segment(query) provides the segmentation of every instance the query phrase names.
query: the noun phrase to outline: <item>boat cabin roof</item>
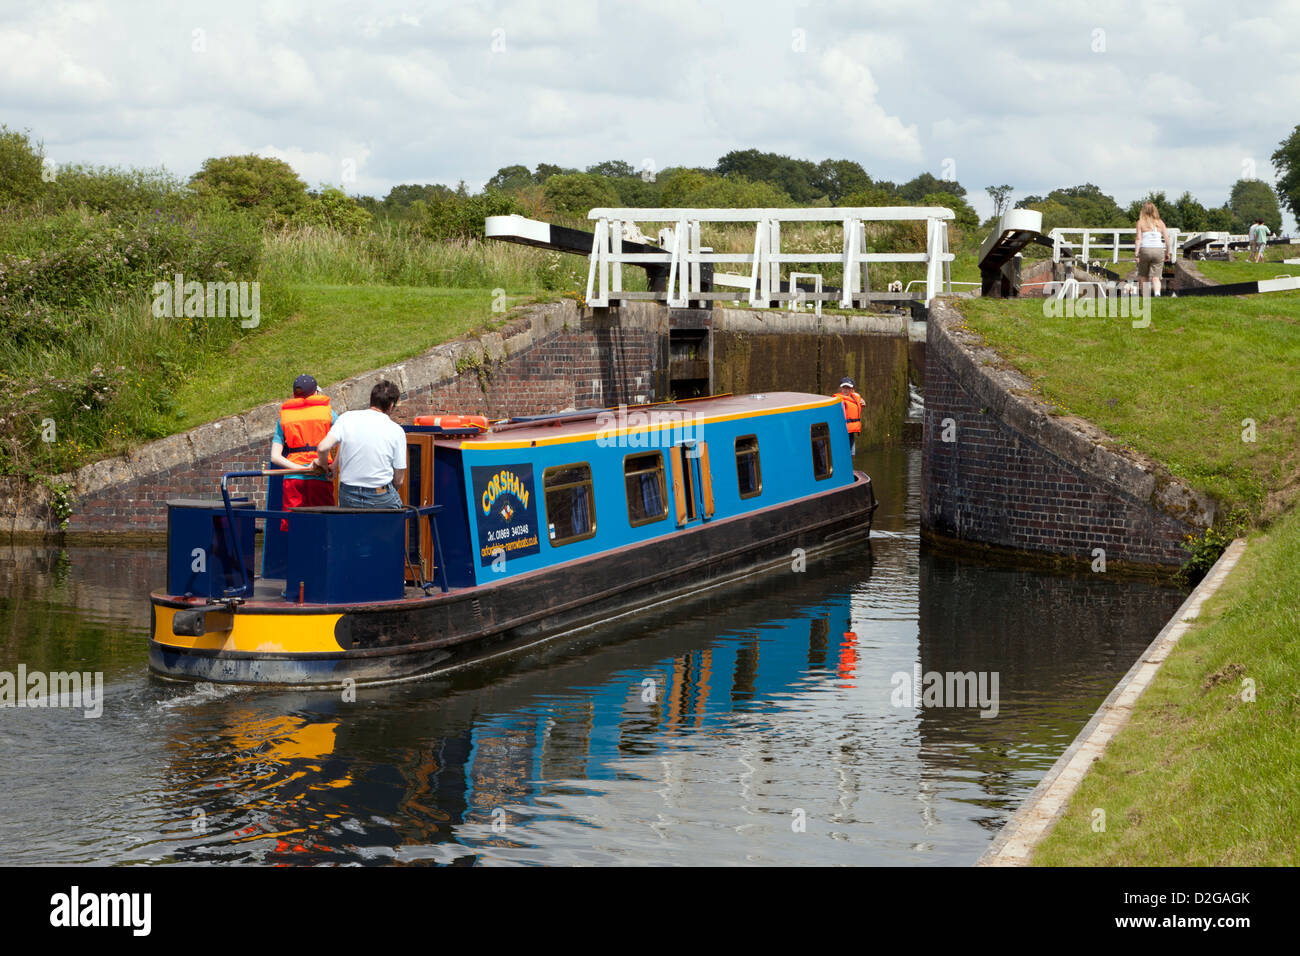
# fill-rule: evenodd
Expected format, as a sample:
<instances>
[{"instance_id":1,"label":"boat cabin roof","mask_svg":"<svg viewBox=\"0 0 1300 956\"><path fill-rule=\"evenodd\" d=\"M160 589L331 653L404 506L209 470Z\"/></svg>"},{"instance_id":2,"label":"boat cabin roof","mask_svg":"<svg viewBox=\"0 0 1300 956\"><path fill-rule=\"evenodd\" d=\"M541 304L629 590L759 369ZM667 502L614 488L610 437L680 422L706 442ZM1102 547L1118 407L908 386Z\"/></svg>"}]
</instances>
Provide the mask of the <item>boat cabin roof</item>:
<instances>
[{"instance_id":1,"label":"boat cabin roof","mask_svg":"<svg viewBox=\"0 0 1300 956\"><path fill-rule=\"evenodd\" d=\"M742 395L727 395L662 403L616 407L513 420L507 424L496 424L489 433L472 436L438 437L438 443L473 449L503 449L594 440L599 436L678 426L685 420L697 425L736 419L757 417L804 409L830 406L838 403L838 397L796 392L768 392Z\"/></svg>"}]
</instances>

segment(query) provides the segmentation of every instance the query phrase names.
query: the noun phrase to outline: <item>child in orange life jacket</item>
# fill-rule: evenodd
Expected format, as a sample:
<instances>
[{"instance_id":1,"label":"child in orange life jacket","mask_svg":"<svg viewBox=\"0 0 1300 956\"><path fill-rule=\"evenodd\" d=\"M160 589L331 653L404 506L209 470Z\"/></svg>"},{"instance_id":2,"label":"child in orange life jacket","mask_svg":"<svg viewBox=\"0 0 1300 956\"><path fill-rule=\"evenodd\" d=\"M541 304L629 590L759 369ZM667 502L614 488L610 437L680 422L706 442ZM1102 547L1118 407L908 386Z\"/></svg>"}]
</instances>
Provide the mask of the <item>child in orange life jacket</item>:
<instances>
[{"instance_id":1,"label":"child in orange life jacket","mask_svg":"<svg viewBox=\"0 0 1300 956\"><path fill-rule=\"evenodd\" d=\"M861 430L861 422L862 410L865 404L864 399L856 392L853 381L846 376L840 383L840 390L836 396L841 400L846 420L846 424L850 440L850 453L854 454L856 447L856 439Z\"/></svg>"},{"instance_id":2,"label":"child in orange life jacket","mask_svg":"<svg viewBox=\"0 0 1300 956\"><path fill-rule=\"evenodd\" d=\"M272 445L270 459L273 467L307 469L315 463L318 444L328 432L336 416L331 407L329 397L318 392L316 379L304 373L294 381L292 398L282 405ZM318 473L283 479L283 509L288 510L302 506L335 505L332 479L328 474ZM287 519L281 519L281 531L287 531Z\"/></svg>"}]
</instances>

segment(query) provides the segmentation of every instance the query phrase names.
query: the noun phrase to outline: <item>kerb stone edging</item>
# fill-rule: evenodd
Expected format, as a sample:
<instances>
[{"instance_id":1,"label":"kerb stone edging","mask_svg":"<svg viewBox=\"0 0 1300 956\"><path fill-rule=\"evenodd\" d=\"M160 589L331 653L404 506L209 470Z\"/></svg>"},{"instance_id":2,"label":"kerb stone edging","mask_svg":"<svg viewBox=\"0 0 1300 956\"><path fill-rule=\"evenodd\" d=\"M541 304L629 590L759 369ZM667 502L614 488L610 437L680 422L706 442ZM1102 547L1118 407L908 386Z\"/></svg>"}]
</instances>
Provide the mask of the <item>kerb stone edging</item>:
<instances>
[{"instance_id":1,"label":"kerb stone edging","mask_svg":"<svg viewBox=\"0 0 1300 956\"><path fill-rule=\"evenodd\" d=\"M1107 697L1101 706L1004 827L975 865L980 866L1027 866L1035 850L1063 814L1092 763L1102 756L1108 743L1127 723L1140 696L1151 683L1166 658L1199 615L1204 602L1215 594L1246 549L1246 540L1237 538L1227 548L1207 575L1188 597Z\"/></svg>"},{"instance_id":2,"label":"kerb stone edging","mask_svg":"<svg viewBox=\"0 0 1300 956\"><path fill-rule=\"evenodd\" d=\"M1050 415L1048 402L1034 396L1030 379L1011 368L973 332L961 332L962 316L954 305L938 297L932 304L930 319L934 332L928 337L927 349L933 350L933 357L945 363L965 389L999 419L1049 453L1134 500L1145 502L1177 519L1202 529L1212 527L1216 510L1215 502L1193 491L1152 460L1135 452L1120 453L1104 446L1114 439L1092 423L1078 417Z\"/></svg>"}]
</instances>

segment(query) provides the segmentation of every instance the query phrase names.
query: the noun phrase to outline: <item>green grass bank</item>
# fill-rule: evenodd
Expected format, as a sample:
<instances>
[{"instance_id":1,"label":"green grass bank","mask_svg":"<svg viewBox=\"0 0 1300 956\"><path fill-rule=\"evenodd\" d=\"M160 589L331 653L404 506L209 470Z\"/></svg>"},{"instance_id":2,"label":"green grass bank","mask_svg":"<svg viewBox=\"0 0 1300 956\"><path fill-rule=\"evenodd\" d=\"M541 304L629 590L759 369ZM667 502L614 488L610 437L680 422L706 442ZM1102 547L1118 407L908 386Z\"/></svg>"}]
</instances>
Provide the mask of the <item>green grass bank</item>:
<instances>
[{"instance_id":1,"label":"green grass bank","mask_svg":"<svg viewBox=\"0 0 1300 956\"><path fill-rule=\"evenodd\" d=\"M1130 721L1088 771L1066 811L1034 854L1034 865L1155 866L1294 866L1300 863L1300 801L1300 738L1295 733L1300 709L1300 574L1300 512L1291 512L1266 531L1253 533L1246 553L1164 663L1154 681L1138 701Z\"/></svg>"},{"instance_id":2,"label":"green grass bank","mask_svg":"<svg viewBox=\"0 0 1300 956\"><path fill-rule=\"evenodd\" d=\"M522 295L493 294L495 290L384 286L301 285L288 287L298 306L290 315L261 334L243 339L210 356L175 392L174 430L181 431L288 396L293 378L303 371L312 373L322 387L359 373L406 359L472 331L503 325L504 311L526 300Z\"/></svg>"},{"instance_id":3,"label":"green grass bank","mask_svg":"<svg viewBox=\"0 0 1300 956\"><path fill-rule=\"evenodd\" d=\"M1174 475L1219 501L1226 533L1278 516L1291 507L1300 491L1300 451L1297 447L1297 413L1300 397L1300 293L1278 293L1245 298L1153 299L1150 327L1134 328L1129 317L1048 316L1042 299L961 301L960 307L967 324L1012 365L1029 377L1057 410L1088 419L1114 437L1115 441L1164 463Z\"/></svg>"},{"instance_id":4,"label":"green grass bank","mask_svg":"<svg viewBox=\"0 0 1300 956\"><path fill-rule=\"evenodd\" d=\"M1128 723L1087 774L1065 813L1035 853L1036 865L1295 865L1300 859L1295 833L1300 822L1300 742L1295 735L1300 672L1300 510L1295 509L1300 480L1296 403L1300 400L1300 292L1235 298L1163 298L1153 301L1150 327L1134 328L1129 317L1046 315L1043 300L970 300L959 303L967 323L1059 410L1087 418L1123 444L1165 464L1172 473L1220 502L1220 523L1197 551L1205 567L1233 535L1247 532L1252 540L1246 554L1162 667ZM1273 270L1277 264L1215 263Z\"/></svg>"}]
</instances>

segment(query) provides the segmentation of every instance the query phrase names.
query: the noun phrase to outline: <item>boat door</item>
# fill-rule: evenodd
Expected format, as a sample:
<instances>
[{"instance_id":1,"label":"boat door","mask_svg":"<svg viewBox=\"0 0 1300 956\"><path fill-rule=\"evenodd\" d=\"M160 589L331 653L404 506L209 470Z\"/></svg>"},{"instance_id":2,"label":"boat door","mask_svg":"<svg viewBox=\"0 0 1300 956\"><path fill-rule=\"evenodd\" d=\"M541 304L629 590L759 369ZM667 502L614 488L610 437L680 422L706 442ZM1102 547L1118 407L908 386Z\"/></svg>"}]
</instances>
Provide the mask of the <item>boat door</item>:
<instances>
[{"instance_id":1,"label":"boat door","mask_svg":"<svg viewBox=\"0 0 1300 956\"><path fill-rule=\"evenodd\" d=\"M432 434L407 434L407 467L397 488L403 504L419 507L433 505L434 450ZM428 520L420 520L418 535L413 533L414 519L406 525L406 546L407 550L406 575L408 582L418 585L420 581L411 581L411 568L418 568L424 581L432 580L435 565L431 533Z\"/></svg>"},{"instance_id":2,"label":"boat door","mask_svg":"<svg viewBox=\"0 0 1300 956\"><path fill-rule=\"evenodd\" d=\"M673 490L678 528L695 522L710 520L715 511L711 471L707 441L689 440L673 446L669 450Z\"/></svg>"}]
</instances>

